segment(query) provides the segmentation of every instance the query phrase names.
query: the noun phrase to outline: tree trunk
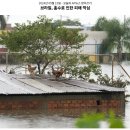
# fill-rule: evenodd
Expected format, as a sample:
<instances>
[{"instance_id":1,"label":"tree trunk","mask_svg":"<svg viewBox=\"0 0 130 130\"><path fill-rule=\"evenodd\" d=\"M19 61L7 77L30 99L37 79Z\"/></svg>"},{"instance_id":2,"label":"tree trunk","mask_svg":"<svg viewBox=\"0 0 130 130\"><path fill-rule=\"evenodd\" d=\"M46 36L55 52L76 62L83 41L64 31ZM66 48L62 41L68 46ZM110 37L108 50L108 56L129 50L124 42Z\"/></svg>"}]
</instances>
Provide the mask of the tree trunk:
<instances>
[{"instance_id":1,"label":"tree trunk","mask_svg":"<svg viewBox=\"0 0 130 130\"><path fill-rule=\"evenodd\" d=\"M46 68L50 62L49 62L45 63L45 64L42 70L42 74L43 74Z\"/></svg>"},{"instance_id":2,"label":"tree trunk","mask_svg":"<svg viewBox=\"0 0 130 130\"><path fill-rule=\"evenodd\" d=\"M118 59L119 62L122 62L122 46L120 41L117 47L117 51Z\"/></svg>"},{"instance_id":3,"label":"tree trunk","mask_svg":"<svg viewBox=\"0 0 130 130\"><path fill-rule=\"evenodd\" d=\"M39 74L41 74L40 68L40 64L41 63L37 62L38 70Z\"/></svg>"},{"instance_id":4,"label":"tree trunk","mask_svg":"<svg viewBox=\"0 0 130 130\"><path fill-rule=\"evenodd\" d=\"M40 63L41 65L41 60L37 60L37 62L36 62L38 67L38 71L40 75L41 74L41 70Z\"/></svg>"}]
</instances>

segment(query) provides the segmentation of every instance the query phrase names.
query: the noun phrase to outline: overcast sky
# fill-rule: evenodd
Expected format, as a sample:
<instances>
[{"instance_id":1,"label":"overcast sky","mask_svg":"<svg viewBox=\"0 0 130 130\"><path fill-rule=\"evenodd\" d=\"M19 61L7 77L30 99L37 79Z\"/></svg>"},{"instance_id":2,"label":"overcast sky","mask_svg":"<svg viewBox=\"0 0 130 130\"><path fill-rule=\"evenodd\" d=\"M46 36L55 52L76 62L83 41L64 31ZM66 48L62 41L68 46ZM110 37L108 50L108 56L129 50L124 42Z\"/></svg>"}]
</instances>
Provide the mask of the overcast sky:
<instances>
[{"instance_id":1,"label":"overcast sky","mask_svg":"<svg viewBox=\"0 0 130 130\"><path fill-rule=\"evenodd\" d=\"M8 23L12 23L14 26L14 23L20 23L28 21L26 20L30 20L32 21L36 19L36 16L41 15L45 15L50 18L56 19L60 19L62 14L62 19L68 19L66 18L74 19L78 19L82 24L93 25L100 16L104 16L110 19L111 18L115 17L119 19L123 22L124 16L125 15L127 16L125 17L130 17L130 0L0 0L0 13L6 15L10 15L8 21ZM44 10L40 10L40 7L39 2L50 2L48 1L53 2L92 2L90 10L73 10L67 11L69 10L60 11L52 10L54 11Z\"/></svg>"}]
</instances>

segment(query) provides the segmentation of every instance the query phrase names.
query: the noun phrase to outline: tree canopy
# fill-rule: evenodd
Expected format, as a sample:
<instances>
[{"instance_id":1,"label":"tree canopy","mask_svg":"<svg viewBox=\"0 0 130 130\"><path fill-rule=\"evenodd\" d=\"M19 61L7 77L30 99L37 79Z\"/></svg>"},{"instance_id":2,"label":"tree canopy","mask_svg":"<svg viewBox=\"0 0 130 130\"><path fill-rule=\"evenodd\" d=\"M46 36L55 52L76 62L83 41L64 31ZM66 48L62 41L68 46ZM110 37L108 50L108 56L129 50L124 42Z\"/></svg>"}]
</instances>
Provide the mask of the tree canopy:
<instances>
[{"instance_id":1,"label":"tree canopy","mask_svg":"<svg viewBox=\"0 0 130 130\"><path fill-rule=\"evenodd\" d=\"M60 26L62 25L67 26L81 26L81 24L78 20L74 20L68 19L66 20L55 20L54 23L55 25Z\"/></svg>"},{"instance_id":2,"label":"tree canopy","mask_svg":"<svg viewBox=\"0 0 130 130\"><path fill-rule=\"evenodd\" d=\"M66 53L72 49L77 49L81 47L80 44L80 42L84 41L86 38L86 36L79 33L79 30L63 28L62 26L55 26L54 22L52 22L52 19L49 19L45 16L39 16L37 20L33 22L28 21L28 24L22 23L24 24L16 24L16 26L13 31L6 33L3 32L2 37L1 35L0 43L6 45L9 50L12 51L21 52L26 54L26 60L32 62L39 62L44 63L43 70L43 72L50 62L57 60L63 60L61 55L65 55Z\"/></svg>"},{"instance_id":3,"label":"tree canopy","mask_svg":"<svg viewBox=\"0 0 130 130\"><path fill-rule=\"evenodd\" d=\"M92 30L101 31L105 31L106 25L108 21L106 18L107 17L102 17L98 18L96 23L94 27L93 26Z\"/></svg>"},{"instance_id":4,"label":"tree canopy","mask_svg":"<svg viewBox=\"0 0 130 130\"><path fill-rule=\"evenodd\" d=\"M6 25L6 19L5 21L4 15L0 15L0 28L1 30L5 29Z\"/></svg>"},{"instance_id":5,"label":"tree canopy","mask_svg":"<svg viewBox=\"0 0 130 130\"><path fill-rule=\"evenodd\" d=\"M97 31L106 31L108 35L108 37L103 41L103 45L102 43L100 50L101 48L101 53L111 53L112 50L116 48L117 48L118 60L121 61L122 57L122 50L124 46L127 50L130 50L130 29L128 25L129 25L130 21L128 18L125 22L126 23L121 23L118 19L114 18L112 19L108 19L104 17L100 17L97 21L93 29L95 29Z\"/></svg>"}]
</instances>

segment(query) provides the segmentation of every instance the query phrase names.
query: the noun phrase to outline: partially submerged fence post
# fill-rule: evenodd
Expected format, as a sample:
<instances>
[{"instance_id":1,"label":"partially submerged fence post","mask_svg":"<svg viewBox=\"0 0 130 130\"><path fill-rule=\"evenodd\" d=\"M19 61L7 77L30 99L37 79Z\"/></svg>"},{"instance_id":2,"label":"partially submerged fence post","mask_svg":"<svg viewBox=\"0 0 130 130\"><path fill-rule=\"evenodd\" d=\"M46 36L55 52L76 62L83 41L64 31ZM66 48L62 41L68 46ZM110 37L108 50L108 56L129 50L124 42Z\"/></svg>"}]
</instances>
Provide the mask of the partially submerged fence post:
<instances>
[{"instance_id":1,"label":"partially submerged fence post","mask_svg":"<svg viewBox=\"0 0 130 130\"><path fill-rule=\"evenodd\" d=\"M116 60L118 64L126 74L130 79L130 76L120 63L116 57L114 57Z\"/></svg>"},{"instance_id":2,"label":"partially submerged fence post","mask_svg":"<svg viewBox=\"0 0 130 130\"><path fill-rule=\"evenodd\" d=\"M114 71L114 57L115 56L111 55L112 59L112 85L113 83Z\"/></svg>"},{"instance_id":3,"label":"partially submerged fence post","mask_svg":"<svg viewBox=\"0 0 130 130\"><path fill-rule=\"evenodd\" d=\"M8 71L8 59L9 51L7 51L6 56L6 74Z\"/></svg>"}]
</instances>

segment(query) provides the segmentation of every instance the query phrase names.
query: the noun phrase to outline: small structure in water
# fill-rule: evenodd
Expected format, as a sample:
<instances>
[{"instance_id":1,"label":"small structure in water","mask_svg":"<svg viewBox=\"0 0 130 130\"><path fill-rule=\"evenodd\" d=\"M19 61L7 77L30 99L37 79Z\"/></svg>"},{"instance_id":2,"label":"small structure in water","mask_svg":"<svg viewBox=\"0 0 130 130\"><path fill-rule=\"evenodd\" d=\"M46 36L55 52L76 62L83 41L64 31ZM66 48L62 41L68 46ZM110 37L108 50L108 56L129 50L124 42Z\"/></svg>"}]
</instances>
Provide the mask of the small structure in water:
<instances>
[{"instance_id":1,"label":"small structure in water","mask_svg":"<svg viewBox=\"0 0 130 130\"><path fill-rule=\"evenodd\" d=\"M124 88L118 88L103 86L95 84L88 83L84 81L78 80L72 80L63 79L56 81L57 80L47 79L42 79L38 77L34 78L36 79L31 79L28 75L24 75L12 74L11 75L1 72L0 73L0 110L4 110L6 109L11 110L18 109L16 110L23 109L41 109L47 113L51 114L56 113L58 113L70 116L76 115L80 115L82 111L83 112L88 112L92 111L99 112L106 112L111 109L115 111L118 115L124 113L125 107L125 97L124 92L125 92Z\"/></svg>"}]
</instances>

